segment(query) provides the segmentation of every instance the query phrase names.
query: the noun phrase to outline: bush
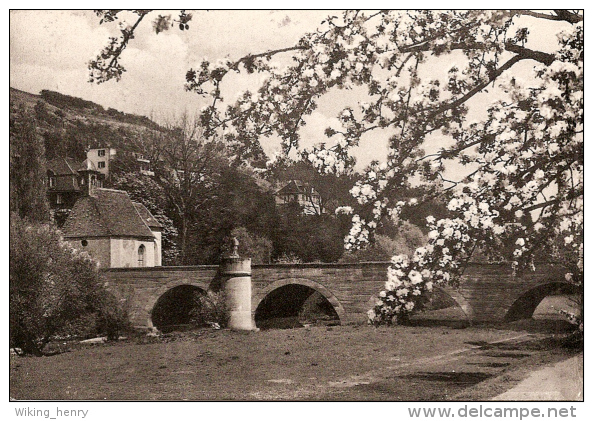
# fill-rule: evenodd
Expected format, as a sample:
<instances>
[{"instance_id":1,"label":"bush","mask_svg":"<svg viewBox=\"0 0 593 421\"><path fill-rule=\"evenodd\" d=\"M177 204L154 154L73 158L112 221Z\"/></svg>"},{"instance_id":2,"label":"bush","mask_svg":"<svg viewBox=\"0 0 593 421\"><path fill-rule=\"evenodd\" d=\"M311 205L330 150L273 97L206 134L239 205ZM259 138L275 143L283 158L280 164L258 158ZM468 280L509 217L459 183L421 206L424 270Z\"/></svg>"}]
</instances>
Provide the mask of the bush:
<instances>
[{"instance_id":1,"label":"bush","mask_svg":"<svg viewBox=\"0 0 593 421\"><path fill-rule=\"evenodd\" d=\"M96 336L106 336L108 340L117 340L121 334L130 330L131 330L131 326L128 309L126 306L122 306L115 296L109 293L103 295L97 315L96 324Z\"/></svg>"},{"instance_id":2,"label":"bush","mask_svg":"<svg viewBox=\"0 0 593 421\"><path fill-rule=\"evenodd\" d=\"M293 253L285 253L280 256L274 260L275 265L276 264L302 264L303 262L300 257L299 257Z\"/></svg>"},{"instance_id":3,"label":"bush","mask_svg":"<svg viewBox=\"0 0 593 421\"><path fill-rule=\"evenodd\" d=\"M46 90L42 90L40 94L43 99L48 103L55 106L60 107L66 107L83 110L86 109L100 111L104 111L103 107L97 104L90 101L84 99L63 94L54 91Z\"/></svg>"},{"instance_id":4,"label":"bush","mask_svg":"<svg viewBox=\"0 0 593 421\"><path fill-rule=\"evenodd\" d=\"M58 230L47 224L31 224L12 213L10 221L10 267L9 282L10 346L19 348L26 354L42 355L43 349L53 336L60 334L90 334L90 330L81 329L82 324L91 322L95 313L97 321L119 319L119 309L115 311L118 317L112 317L113 302L109 299L95 261L87 253L81 253L63 241ZM113 323L109 322L103 326L108 331L113 331Z\"/></svg>"},{"instance_id":5,"label":"bush","mask_svg":"<svg viewBox=\"0 0 593 421\"><path fill-rule=\"evenodd\" d=\"M127 308L121 306L113 295L106 291L99 301L96 311L84 314L75 319L66 321L64 325L57 330L53 337L64 339L86 339L105 336L109 340L117 340L122 333L127 332L131 329Z\"/></svg>"},{"instance_id":6,"label":"bush","mask_svg":"<svg viewBox=\"0 0 593 421\"><path fill-rule=\"evenodd\" d=\"M396 235L392 238L386 235L375 235L375 239L374 243L369 245L365 248L344 254L340 261L342 263L354 263L366 261L388 261L395 255L404 254L411 257L416 249L425 243L426 239L419 227L408 222L404 221L400 225Z\"/></svg>"},{"instance_id":7,"label":"bush","mask_svg":"<svg viewBox=\"0 0 593 421\"><path fill-rule=\"evenodd\" d=\"M226 294L223 290L217 292L209 291L205 294L196 295L195 300L195 304L191 312L191 323L198 326L211 326L217 323L219 327L227 327L230 319L230 309Z\"/></svg>"},{"instance_id":8,"label":"bush","mask_svg":"<svg viewBox=\"0 0 593 421\"><path fill-rule=\"evenodd\" d=\"M57 339L90 339L98 336L97 331L97 313L90 313L81 316L74 320L68 321L56 331L57 332L52 336Z\"/></svg>"}]
</instances>

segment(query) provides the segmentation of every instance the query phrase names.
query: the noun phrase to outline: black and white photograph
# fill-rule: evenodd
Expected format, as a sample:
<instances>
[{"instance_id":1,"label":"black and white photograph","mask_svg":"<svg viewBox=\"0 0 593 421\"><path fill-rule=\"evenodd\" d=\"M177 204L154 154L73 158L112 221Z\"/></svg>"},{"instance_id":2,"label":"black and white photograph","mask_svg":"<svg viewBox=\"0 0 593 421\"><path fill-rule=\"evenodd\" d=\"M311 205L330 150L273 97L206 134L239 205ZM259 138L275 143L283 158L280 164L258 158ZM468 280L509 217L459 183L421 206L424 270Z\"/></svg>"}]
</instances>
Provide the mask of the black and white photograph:
<instances>
[{"instance_id":1,"label":"black and white photograph","mask_svg":"<svg viewBox=\"0 0 593 421\"><path fill-rule=\"evenodd\" d=\"M310 408L311 402L342 403L340 419L368 417L429 418L584 419L584 9L555 9L237 10L17 9L9 9L9 395L4 412L12 419L105 419L116 401L140 405L145 419L168 416L152 405L169 401L198 420L196 402L218 402L237 412L234 401L264 403L261 409L293 420L291 401ZM343 402L390 402L393 407L373 406L350 414Z\"/></svg>"}]
</instances>

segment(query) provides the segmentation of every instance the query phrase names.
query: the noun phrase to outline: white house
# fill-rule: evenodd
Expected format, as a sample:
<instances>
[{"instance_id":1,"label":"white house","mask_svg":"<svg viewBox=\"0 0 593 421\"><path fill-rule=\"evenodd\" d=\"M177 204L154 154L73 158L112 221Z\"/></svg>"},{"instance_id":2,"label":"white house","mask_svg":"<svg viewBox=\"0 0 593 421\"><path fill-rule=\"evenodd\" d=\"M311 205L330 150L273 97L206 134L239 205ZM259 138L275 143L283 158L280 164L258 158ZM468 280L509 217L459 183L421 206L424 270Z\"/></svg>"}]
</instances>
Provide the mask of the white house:
<instances>
[{"instance_id":1,"label":"white house","mask_svg":"<svg viewBox=\"0 0 593 421\"><path fill-rule=\"evenodd\" d=\"M109 177L110 165L116 154L116 150L112 148L107 147L105 148L95 148L87 150L87 160L91 162L95 166L97 170L101 173L107 178Z\"/></svg>"}]
</instances>

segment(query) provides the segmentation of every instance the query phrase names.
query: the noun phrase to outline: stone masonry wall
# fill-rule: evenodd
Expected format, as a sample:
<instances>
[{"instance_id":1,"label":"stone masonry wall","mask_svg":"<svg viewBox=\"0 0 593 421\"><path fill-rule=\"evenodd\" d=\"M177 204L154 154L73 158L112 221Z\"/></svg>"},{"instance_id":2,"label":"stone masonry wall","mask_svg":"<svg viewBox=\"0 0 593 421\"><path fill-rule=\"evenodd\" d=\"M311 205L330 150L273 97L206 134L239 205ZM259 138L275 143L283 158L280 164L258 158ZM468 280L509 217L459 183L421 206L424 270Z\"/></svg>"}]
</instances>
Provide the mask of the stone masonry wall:
<instances>
[{"instance_id":1,"label":"stone masonry wall","mask_svg":"<svg viewBox=\"0 0 593 421\"><path fill-rule=\"evenodd\" d=\"M190 266L186 267L166 267L110 269L104 272L108 282L108 287L118 298L126 300L131 317L132 325L139 327L151 327L150 314L159 297L169 290L180 285L191 285L196 286L204 290L208 290L212 281L216 278L218 271L218 266Z\"/></svg>"},{"instance_id":2,"label":"stone masonry wall","mask_svg":"<svg viewBox=\"0 0 593 421\"><path fill-rule=\"evenodd\" d=\"M257 306L269 292L281 286L294 283L309 286L324 295L336 309L343 323L363 321L377 294L384 287L388 262L352 264L310 264L254 265L252 269L252 315ZM458 289L444 288L460 305L470 319L477 322L503 320L508 310L519 297L538 285L554 282L564 282L564 273L558 265L539 265L536 271L513 277L509 264L471 264L464 273ZM182 284L194 285L205 290L209 289L213 281L218 279L218 266L193 266L189 267L168 267L113 269L104 271L111 290L119 297L127 300L135 326L151 326L150 314L158 298L168 290Z\"/></svg>"}]
</instances>

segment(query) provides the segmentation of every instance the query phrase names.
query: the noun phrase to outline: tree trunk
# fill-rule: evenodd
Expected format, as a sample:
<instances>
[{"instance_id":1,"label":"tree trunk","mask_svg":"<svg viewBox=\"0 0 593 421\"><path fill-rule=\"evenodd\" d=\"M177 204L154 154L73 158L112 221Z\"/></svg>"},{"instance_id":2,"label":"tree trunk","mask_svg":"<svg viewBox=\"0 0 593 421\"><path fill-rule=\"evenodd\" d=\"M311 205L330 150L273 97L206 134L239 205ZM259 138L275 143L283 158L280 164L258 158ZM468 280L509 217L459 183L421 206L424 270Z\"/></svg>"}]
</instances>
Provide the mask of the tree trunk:
<instances>
[{"instance_id":1,"label":"tree trunk","mask_svg":"<svg viewBox=\"0 0 593 421\"><path fill-rule=\"evenodd\" d=\"M188 226L185 214L183 214L181 220L181 260L182 264L187 265L188 263L187 258L188 234L187 236L188 230Z\"/></svg>"}]
</instances>

